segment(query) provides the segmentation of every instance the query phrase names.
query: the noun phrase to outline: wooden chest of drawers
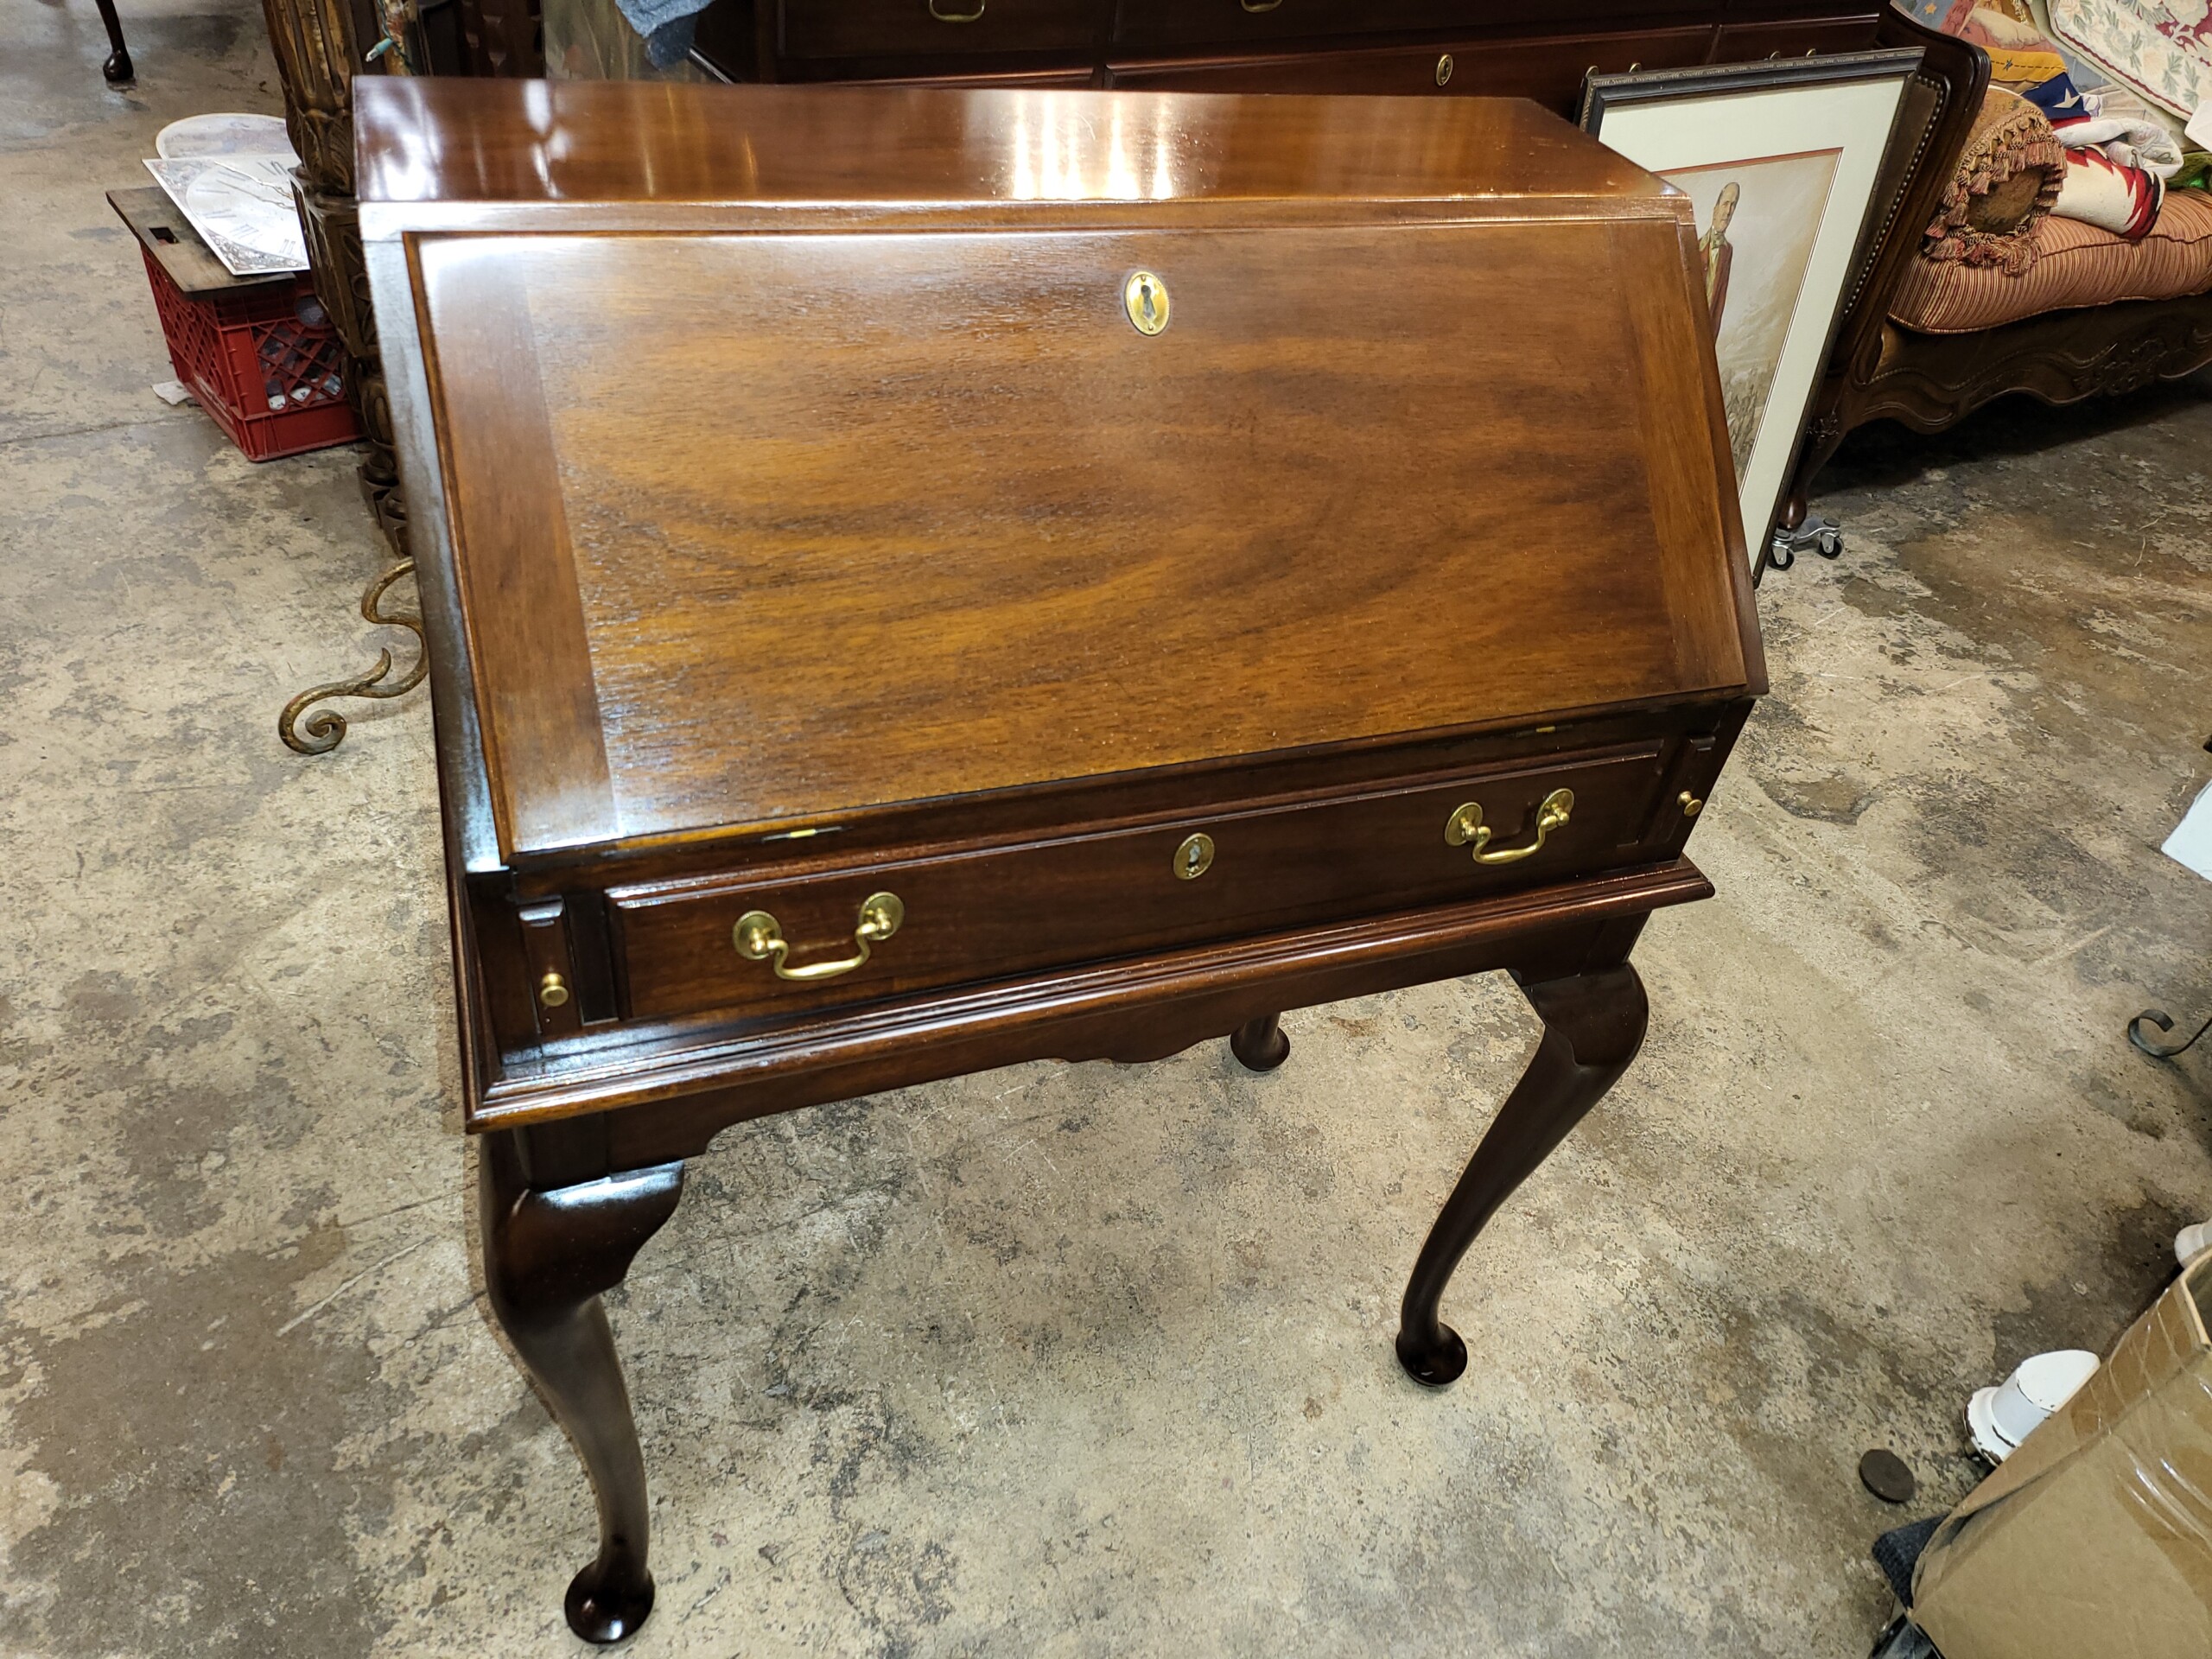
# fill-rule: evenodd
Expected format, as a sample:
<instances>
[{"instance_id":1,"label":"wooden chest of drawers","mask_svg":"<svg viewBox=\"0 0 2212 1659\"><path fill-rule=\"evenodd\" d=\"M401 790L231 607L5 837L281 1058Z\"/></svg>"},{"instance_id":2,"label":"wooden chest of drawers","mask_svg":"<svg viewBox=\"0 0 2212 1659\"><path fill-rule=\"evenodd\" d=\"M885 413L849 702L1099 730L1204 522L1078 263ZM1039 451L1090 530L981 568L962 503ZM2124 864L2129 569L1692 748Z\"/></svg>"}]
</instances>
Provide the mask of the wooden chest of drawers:
<instances>
[{"instance_id":1,"label":"wooden chest of drawers","mask_svg":"<svg viewBox=\"0 0 2212 1659\"><path fill-rule=\"evenodd\" d=\"M1763 677L1741 550L1730 546L1727 448L1684 200L1534 106L1516 103L382 80L359 88L362 216L431 632L470 1128L482 1144L486 1274L497 1312L582 1449L601 1500L602 1552L570 1589L570 1622L594 1640L626 1634L650 1608L642 1465L597 1298L675 1205L683 1159L743 1118L1021 1059L1148 1058L1224 1034L1248 1065L1282 1062L1281 1009L1502 966L1520 976L1548 1035L1420 1257L1397 1351L1420 1381L1448 1382L1466 1362L1436 1304L1481 1222L1629 1063L1644 1019L1628 950L1649 912L1710 891L1681 851ZM790 2L785 23L834 46L848 13Z\"/></svg>"}]
</instances>

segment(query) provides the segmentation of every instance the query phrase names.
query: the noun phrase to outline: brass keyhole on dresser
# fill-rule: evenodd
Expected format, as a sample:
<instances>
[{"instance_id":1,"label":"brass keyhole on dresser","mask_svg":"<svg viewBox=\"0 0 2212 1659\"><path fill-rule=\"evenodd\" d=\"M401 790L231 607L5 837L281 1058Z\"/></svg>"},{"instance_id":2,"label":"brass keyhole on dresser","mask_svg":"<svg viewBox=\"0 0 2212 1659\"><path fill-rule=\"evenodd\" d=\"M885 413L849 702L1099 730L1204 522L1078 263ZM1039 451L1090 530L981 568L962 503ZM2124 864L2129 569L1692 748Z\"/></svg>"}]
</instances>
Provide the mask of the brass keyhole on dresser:
<instances>
[{"instance_id":1,"label":"brass keyhole on dresser","mask_svg":"<svg viewBox=\"0 0 2212 1659\"><path fill-rule=\"evenodd\" d=\"M1162 279L1147 270L1139 270L1131 274L1125 282L1123 296L1125 309L1133 325L1146 336L1157 336L1169 325L1170 299Z\"/></svg>"},{"instance_id":2,"label":"brass keyhole on dresser","mask_svg":"<svg viewBox=\"0 0 2212 1659\"><path fill-rule=\"evenodd\" d=\"M1179 880L1194 880L1202 875L1210 868L1215 855L1215 846L1211 837L1204 833L1196 833L1187 837L1177 849L1174 860L1174 873Z\"/></svg>"}]
</instances>

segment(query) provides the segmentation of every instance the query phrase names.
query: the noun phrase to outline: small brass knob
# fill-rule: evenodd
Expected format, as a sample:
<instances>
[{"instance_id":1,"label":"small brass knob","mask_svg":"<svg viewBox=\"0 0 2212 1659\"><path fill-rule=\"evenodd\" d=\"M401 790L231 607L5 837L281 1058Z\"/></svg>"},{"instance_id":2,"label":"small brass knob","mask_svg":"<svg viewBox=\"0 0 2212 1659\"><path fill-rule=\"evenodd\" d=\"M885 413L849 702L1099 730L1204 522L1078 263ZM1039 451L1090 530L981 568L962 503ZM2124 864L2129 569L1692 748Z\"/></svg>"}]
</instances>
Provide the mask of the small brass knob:
<instances>
[{"instance_id":1,"label":"small brass knob","mask_svg":"<svg viewBox=\"0 0 2212 1659\"><path fill-rule=\"evenodd\" d=\"M1440 88L1449 84L1455 67L1453 59L1451 54L1447 53L1440 55L1435 67L1434 76L1435 84Z\"/></svg>"},{"instance_id":2,"label":"small brass knob","mask_svg":"<svg viewBox=\"0 0 2212 1659\"><path fill-rule=\"evenodd\" d=\"M1677 797L1684 817L1694 818L1700 812L1705 803L1702 799L1694 796L1689 791L1684 791Z\"/></svg>"},{"instance_id":3,"label":"small brass knob","mask_svg":"<svg viewBox=\"0 0 2212 1659\"><path fill-rule=\"evenodd\" d=\"M549 1008L556 1008L566 1005L570 1001L570 992L562 975L556 971L548 970L542 978L538 989L538 999L542 1005Z\"/></svg>"}]
</instances>

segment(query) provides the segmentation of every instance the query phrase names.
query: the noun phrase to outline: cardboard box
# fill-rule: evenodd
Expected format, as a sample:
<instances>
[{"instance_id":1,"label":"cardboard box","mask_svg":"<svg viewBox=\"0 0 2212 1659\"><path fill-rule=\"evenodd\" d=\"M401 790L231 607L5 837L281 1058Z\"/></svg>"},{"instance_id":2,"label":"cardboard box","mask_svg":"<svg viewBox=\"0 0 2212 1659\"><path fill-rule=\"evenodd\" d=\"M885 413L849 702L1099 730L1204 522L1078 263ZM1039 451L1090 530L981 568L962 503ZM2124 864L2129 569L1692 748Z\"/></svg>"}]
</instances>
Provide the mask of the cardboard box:
<instances>
[{"instance_id":1,"label":"cardboard box","mask_svg":"<svg viewBox=\"0 0 2212 1659\"><path fill-rule=\"evenodd\" d=\"M1947 1659L2204 1659L2212 1655L2212 1351L2204 1310L2212 1300L2212 1255L2200 1257L2123 1337L2097 1375L1947 1517L1918 1560L1914 1579L1913 1619Z\"/></svg>"}]
</instances>

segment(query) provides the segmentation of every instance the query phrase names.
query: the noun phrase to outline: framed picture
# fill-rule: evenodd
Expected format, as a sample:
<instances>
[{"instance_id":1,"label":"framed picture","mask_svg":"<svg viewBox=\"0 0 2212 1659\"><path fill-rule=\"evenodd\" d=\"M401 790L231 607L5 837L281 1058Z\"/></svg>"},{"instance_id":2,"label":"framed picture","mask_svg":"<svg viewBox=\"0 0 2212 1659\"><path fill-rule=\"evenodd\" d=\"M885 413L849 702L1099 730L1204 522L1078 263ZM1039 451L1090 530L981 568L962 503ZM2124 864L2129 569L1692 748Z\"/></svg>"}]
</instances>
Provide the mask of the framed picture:
<instances>
[{"instance_id":1,"label":"framed picture","mask_svg":"<svg viewBox=\"0 0 2212 1659\"><path fill-rule=\"evenodd\" d=\"M1922 55L1909 48L1586 79L1580 124L1611 149L1678 188L1692 200L1734 461L1746 549L1757 570L1765 560L1814 397L1852 283L1907 83Z\"/></svg>"}]
</instances>

